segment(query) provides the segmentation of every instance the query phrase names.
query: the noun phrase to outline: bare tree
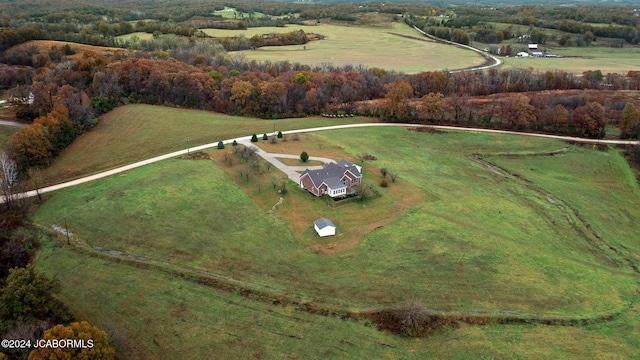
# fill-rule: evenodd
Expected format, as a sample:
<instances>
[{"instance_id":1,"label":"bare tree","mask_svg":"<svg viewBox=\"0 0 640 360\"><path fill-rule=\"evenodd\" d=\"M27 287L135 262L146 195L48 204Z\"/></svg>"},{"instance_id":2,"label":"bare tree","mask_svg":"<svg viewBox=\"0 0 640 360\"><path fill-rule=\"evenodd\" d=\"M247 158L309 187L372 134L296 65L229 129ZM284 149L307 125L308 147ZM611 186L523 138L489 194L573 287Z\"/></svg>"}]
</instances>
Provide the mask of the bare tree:
<instances>
[{"instance_id":1,"label":"bare tree","mask_svg":"<svg viewBox=\"0 0 640 360\"><path fill-rule=\"evenodd\" d=\"M356 196L361 200L359 201L363 201L371 195L371 190L369 185L364 183L362 183L355 188L355 192Z\"/></svg>"},{"instance_id":2,"label":"bare tree","mask_svg":"<svg viewBox=\"0 0 640 360\"><path fill-rule=\"evenodd\" d=\"M0 191L2 191L2 195L7 208L11 208L13 202L15 198L15 194L13 192L14 188L17 183L18 179L18 170L17 165L6 153L2 152L0 155Z\"/></svg>"},{"instance_id":3,"label":"bare tree","mask_svg":"<svg viewBox=\"0 0 640 360\"><path fill-rule=\"evenodd\" d=\"M395 183L396 179L397 179L398 175L397 173L389 173L390 177L392 182Z\"/></svg>"},{"instance_id":4,"label":"bare tree","mask_svg":"<svg viewBox=\"0 0 640 360\"><path fill-rule=\"evenodd\" d=\"M39 200L43 199L42 198L40 192L40 188L42 187L43 181L43 174L41 169L37 168L30 168L28 171L28 175L30 186L35 190Z\"/></svg>"}]
</instances>

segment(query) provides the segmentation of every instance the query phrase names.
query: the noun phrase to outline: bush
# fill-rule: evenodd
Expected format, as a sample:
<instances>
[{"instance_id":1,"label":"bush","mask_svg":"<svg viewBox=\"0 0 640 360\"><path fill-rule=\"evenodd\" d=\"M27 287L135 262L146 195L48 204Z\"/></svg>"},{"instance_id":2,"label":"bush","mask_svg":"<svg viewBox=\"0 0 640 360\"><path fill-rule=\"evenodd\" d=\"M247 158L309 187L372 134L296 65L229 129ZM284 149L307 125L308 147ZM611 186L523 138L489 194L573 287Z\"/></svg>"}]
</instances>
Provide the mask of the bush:
<instances>
[{"instance_id":1,"label":"bush","mask_svg":"<svg viewBox=\"0 0 640 360\"><path fill-rule=\"evenodd\" d=\"M389 184L387 180L383 178L380 182L380 186L385 188L389 186Z\"/></svg>"},{"instance_id":2,"label":"bush","mask_svg":"<svg viewBox=\"0 0 640 360\"><path fill-rule=\"evenodd\" d=\"M251 142L258 142L258 139L256 134L255 133L252 135Z\"/></svg>"},{"instance_id":3,"label":"bush","mask_svg":"<svg viewBox=\"0 0 640 360\"><path fill-rule=\"evenodd\" d=\"M224 143L221 141L219 141L217 147L217 149L224 149L225 147Z\"/></svg>"},{"instance_id":4,"label":"bush","mask_svg":"<svg viewBox=\"0 0 640 360\"><path fill-rule=\"evenodd\" d=\"M262 139L266 141L267 140L270 138L268 136L265 132L262 138Z\"/></svg>"},{"instance_id":5,"label":"bush","mask_svg":"<svg viewBox=\"0 0 640 360\"><path fill-rule=\"evenodd\" d=\"M236 147L238 144L236 140L234 138L232 145L232 146Z\"/></svg>"},{"instance_id":6,"label":"bush","mask_svg":"<svg viewBox=\"0 0 640 360\"><path fill-rule=\"evenodd\" d=\"M282 132L280 131L278 131L277 136L277 138L282 138L283 136Z\"/></svg>"},{"instance_id":7,"label":"bush","mask_svg":"<svg viewBox=\"0 0 640 360\"><path fill-rule=\"evenodd\" d=\"M309 156L306 151L304 151L300 154L300 158L303 162L307 162L309 158Z\"/></svg>"},{"instance_id":8,"label":"bush","mask_svg":"<svg viewBox=\"0 0 640 360\"><path fill-rule=\"evenodd\" d=\"M411 300L407 300L401 304L394 306L391 310L391 315L398 324L401 333L407 336L414 337L418 337L423 335L427 327L426 325L429 319L429 315L426 308L422 302L413 299Z\"/></svg>"}]
</instances>

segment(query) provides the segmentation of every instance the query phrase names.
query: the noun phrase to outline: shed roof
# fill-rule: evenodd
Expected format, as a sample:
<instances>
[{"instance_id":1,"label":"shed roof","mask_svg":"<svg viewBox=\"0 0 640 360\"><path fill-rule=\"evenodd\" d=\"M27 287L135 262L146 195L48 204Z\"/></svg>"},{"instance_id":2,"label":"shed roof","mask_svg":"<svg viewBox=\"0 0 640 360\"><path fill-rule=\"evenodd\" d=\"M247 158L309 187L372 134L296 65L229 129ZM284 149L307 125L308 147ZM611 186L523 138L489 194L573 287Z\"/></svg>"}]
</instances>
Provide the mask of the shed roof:
<instances>
[{"instance_id":1,"label":"shed roof","mask_svg":"<svg viewBox=\"0 0 640 360\"><path fill-rule=\"evenodd\" d=\"M322 229L330 226L335 228L335 226L329 219L325 218L320 218L314 221L314 225L319 229Z\"/></svg>"}]
</instances>

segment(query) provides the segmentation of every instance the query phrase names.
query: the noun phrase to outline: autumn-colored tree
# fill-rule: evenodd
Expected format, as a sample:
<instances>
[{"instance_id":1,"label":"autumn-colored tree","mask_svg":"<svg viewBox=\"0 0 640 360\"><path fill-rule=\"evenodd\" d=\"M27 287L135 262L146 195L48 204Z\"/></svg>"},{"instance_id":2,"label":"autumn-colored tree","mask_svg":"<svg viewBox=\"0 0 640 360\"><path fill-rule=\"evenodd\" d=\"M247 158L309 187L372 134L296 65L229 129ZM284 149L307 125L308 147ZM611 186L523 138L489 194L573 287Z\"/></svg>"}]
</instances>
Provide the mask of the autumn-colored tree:
<instances>
[{"instance_id":1,"label":"autumn-colored tree","mask_svg":"<svg viewBox=\"0 0 640 360\"><path fill-rule=\"evenodd\" d=\"M622 112L620 121L621 138L637 138L639 134L640 130L640 110L632 103L628 102L625 106Z\"/></svg>"},{"instance_id":2,"label":"autumn-colored tree","mask_svg":"<svg viewBox=\"0 0 640 360\"><path fill-rule=\"evenodd\" d=\"M38 166L47 165L51 158L53 147L50 141L50 136L48 128L39 123L34 124L20 128L8 141L6 147L10 155L18 164L21 169L26 169L32 166Z\"/></svg>"},{"instance_id":3,"label":"autumn-colored tree","mask_svg":"<svg viewBox=\"0 0 640 360\"><path fill-rule=\"evenodd\" d=\"M252 114L255 110L255 106L251 103L256 100L256 90L253 85L248 81L239 80L234 82L231 91L231 95L230 100L234 102L237 112L244 114Z\"/></svg>"},{"instance_id":4,"label":"autumn-colored tree","mask_svg":"<svg viewBox=\"0 0 640 360\"><path fill-rule=\"evenodd\" d=\"M75 359L82 360L107 360L114 359L115 351L109 344L107 336L105 332L85 321L71 323L69 326L58 325L50 329L46 330L41 341L65 340L64 341L72 340L76 346L71 346L47 347L36 349L29 354L29 360Z\"/></svg>"},{"instance_id":5,"label":"autumn-colored tree","mask_svg":"<svg viewBox=\"0 0 640 360\"><path fill-rule=\"evenodd\" d=\"M530 99L527 95L518 94L510 97L503 101L502 106L502 119L511 127L517 127L521 129L527 128L530 124L536 120L534 112L535 108L530 103Z\"/></svg>"},{"instance_id":6,"label":"autumn-colored tree","mask_svg":"<svg viewBox=\"0 0 640 360\"><path fill-rule=\"evenodd\" d=\"M589 102L585 105L575 109L572 116L573 123L577 130L583 134L592 137L599 137L603 136L604 128L607 123L606 115L604 107L600 104L596 102Z\"/></svg>"},{"instance_id":7,"label":"autumn-colored tree","mask_svg":"<svg viewBox=\"0 0 640 360\"><path fill-rule=\"evenodd\" d=\"M569 116L569 112L563 105L559 104L557 104L555 109L556 125L557 127L562 128L566 128L568 125Z\"/></svg>"},{"instance_id":8,"label":"autumn-colored tree","mask_svg":"<svg viewBox=\"0 0 640 360\"><path fill-rule=\"evenodd\" d=\"M413 89L409 83L405 81L400 81L388 84L385 87L386 92L385 99L382 105L382 112L385 117L394 120L406 120L409 116L408 99L413 96Z\"/></svg>"},{"instance_id":9,"label":"autumn-colored tree","mask_svg":"<svg viewBox=\"0 0 640 360\"><path fill-rule=\"evenodd\" d=\"M422 105L420 111L421 117L427 120L433 120L437 121L442 120L445 110L446 103L443 96L440 92L436 93L430 92L430 93L422 97L421 104Z\"/></svg>"}]
</instances>

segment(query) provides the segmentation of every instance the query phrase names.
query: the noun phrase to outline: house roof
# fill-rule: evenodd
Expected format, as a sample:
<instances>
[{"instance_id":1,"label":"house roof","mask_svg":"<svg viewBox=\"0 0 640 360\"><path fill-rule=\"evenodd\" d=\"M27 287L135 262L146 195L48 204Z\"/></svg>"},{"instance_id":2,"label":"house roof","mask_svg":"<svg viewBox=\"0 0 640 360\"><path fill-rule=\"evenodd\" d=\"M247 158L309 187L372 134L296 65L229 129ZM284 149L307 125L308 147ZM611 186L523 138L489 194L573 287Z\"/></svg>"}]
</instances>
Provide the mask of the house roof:
<instances>
[{"instance_id":1,"label":"house roof","mask_svg":"<svg viewBox=\"0 0 640 360\"><path fill-rule=\"evenodd\" d=\"M317 187L323 183L327 184L327 186L333 189L340 188L346 186L340 182L347 170L357 177L362 176L356 165L345 160L341 160L338 164L334 163L330 163L320 170L311 170L307 169L302 173L301 177L308 174L313 182Z\"/></svg>"},{"instance_id":2,"label":"house roof","mask_svg":"<svg viewBox=\"0 0 640 360\"><path fill-rule=\"evenodd\" d=\"M314 221L314 225L319 229L322 229L326 227L334 227L335 229L335 226L329 219L325 218L320 218Z\"/></svg>"}]
</instances>

